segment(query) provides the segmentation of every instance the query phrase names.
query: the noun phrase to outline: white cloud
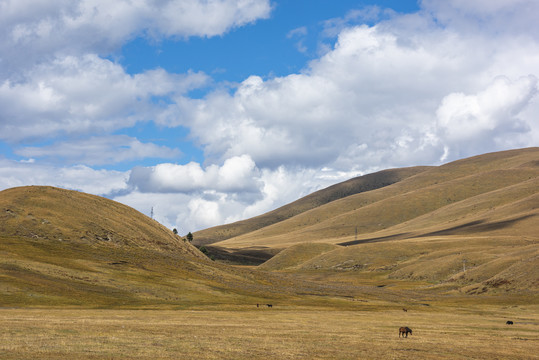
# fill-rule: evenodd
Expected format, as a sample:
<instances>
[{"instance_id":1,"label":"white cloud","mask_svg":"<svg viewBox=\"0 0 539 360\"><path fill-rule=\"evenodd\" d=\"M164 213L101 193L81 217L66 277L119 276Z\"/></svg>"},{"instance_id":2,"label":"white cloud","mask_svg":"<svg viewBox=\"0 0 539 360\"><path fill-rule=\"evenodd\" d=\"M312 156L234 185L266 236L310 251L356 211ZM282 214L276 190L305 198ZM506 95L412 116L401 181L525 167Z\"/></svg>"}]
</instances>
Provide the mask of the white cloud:
<instances>
[{"instance_id":1,"label":"white cloud","mask_svg":"<svg viewBox=\"0 0 539 360\"><path fill-rule=\"evenodd\" d=\"M48 146L34 147L24 147L15 150L15 154L26 157L35 158L49 158L56 162L60 161L65 164L80 164L95 165L114 164L128 161L139 160L147 158L177 158L183 153L178 149L172 149L165 146L160 146L150 143L143 143L136 139L123 135L115 135L117 136L92 137L70 141L56 143Z\"/></svg>"},{"instance_id":2,"label":"white cloud","mask_svg":"<svg viewBox=\"0 0 539 360\"><path fill-rule=\"evenodd\" d=\"M476 0L472 1L462 0L448 0L444 1L432 0L421 0L422 8L431 13L442 24L452 28L471 33L478 32L489 34L489 36L503 34L524 34L538 38L539 36L539 25L536 18L539 11L539 2L532 0Z\"/></svg>"},{"instance_id":3,"label":"white cloud","mask_svg":"<svg viewBox=\"0 0 539 360\"><path fill-rule=\"evenodd\" d=\"M89 53L108 54L135 36L144 34L156 38L168 37L213 36L220 35L232 29L269 16L271 9L270 0L162 0L157 2L150 0L131 1L127 0L106 1L98 0L58 1L23 0L1 0L0 5L0 31L3 35L0 39L0 55L3 71L12 72L17 69L58 56L79 55Z\"/></svg>"},{"instance_id":4,"label":"white cloud","mask_svg":"<svg viewBox=\"0 0 539 360\"><path fill-rule=\"evenodd\" d=\"M516 135L530 132L532 124L521 118L522 111L530 104L537 92L537 78L532 75L521 78L514 82L505 77L497 77L490 86L475 95L466 95L462 93L453 93L446 96L437 111L438 123L443 138L447 140L449 148L456 148L457 156L475 151L487 147L497 147L499 139L521 139ZM524 145L517 140L512 144L515 148ZM508 146L507 141L503 141L502 146Z\"/></svg>"},{"instance_id":5,"label":"white cloud","mask_svg":"<svg viewBox=\"0 0 539 360\"><path fill-rule=\"evenodd\" d=\"M349 12L343 19L334 19L326 24L326 31L338 37L335 46L307 66L301 73L266 79L255 76L248 77L232 92L217 90L202 99L190 99L186 92L210 82L205 74L172 75L160 70L129 76L119 65L95 55L104 53L142 32L155 37L211 36L268 15L269 1L162 1L162 22L145 1L133 2L35 2L30 12L21 11L28 3L0 0L0 31L8 36L0 40L0 51L3 66L0 72L0 137L7 141L19 141L41 134L98 134L76 146L70 141L41 149L19 148L19 154L38 159L45 154L63 154L70 147L77 154L97 140L110 150L111 131L150 119L164 127L184 126L203 147L206 163L166 164L135 168L129 173L98 171L82 166L59 168L3 161L1 187L24 183L55 184L61 171L61 184L96 193L123 192L115 198L148 214L152 206L157 220L186 232L260 214L328 185L360 174L390 167L437 164L476 154L516 147L536 146L539 141L539 98L536 94L539 71L538 2L533 0L421 1L422 10L415 14L401 15L375 8ZM125 158L166 152L170 149L123 139ZM374 26L350 24L365 20L379 22ZM100 162L111 159L93 148ZM151 100L155 97L165 97L164 106ZM203 22L198 15L208 13ZM113 15L116 22L106 20Z\"/></svg>"},{"instance_id":6,"label":"white cloud","mask_svg":"<svg viewBox=\"0 0 539 360\"><path fill-rule=\"evenodd\" d=\"M342 27L334 48L309 65L302 73L268 79L252 76L240 84L234 93L216 92L201 100L179 99L177 111L184 115L170 124L189 126L192 135L200 141L210 162L223 163L230 158L248 153L259 170L259 196L237 208L234 197L224 192L211 192L216 186L204 186L207 197L196 200L192 208L208 210L216 224L259 214L281 204L279 199L293 200L302 193L297 184L304 180L310 190L325 183L321 175L335 182L363 173L390 167L441 163L472 155L516 147L536 146L539 137L537 83L539 71L539 44L524 28L516 14L529 11L531 2L520 2L510 9L504 3L486 8L486 13L478 13L482 8L453 0L445 9L429 1L426 11L404 16L393 14L376 26L344 26L350 19L338 24ZM483 30L470 32L467 23L488 22ZM520 17L534 29L528 15ZM502 18L509 22L506 27L499 25ZM298 169L306 171L305 179L300 177ZM290 195L283 194L290 188Z\"/></svg>"},{"instance_id":7,"label":"white cloud","mask_svg":"<svg viewBox=\"0 0 539 360\"><path fill-rule=\"evenodd\" d=\"M22 79L18 81L5 80L0 85L0 139L13 142L38 137L49 137L61 134L83 134L91 132L109 132L134 125L137 121L148 120L166 110L152 101L152 97L182 93L206 84L209 77L200 73L188 73L184 75L167 74L162 68L134 75L128 75L120 65L93 55L86 55L80 58L71 56L56 59L50 63L43 63L19 75Z\"/></svg>"},{"instance_id":8,"label":"white cloud","mask_svg":"<svg viewBox=\"0 0 539 360\"><path fill-rule=\"evenodd\" d=\"M221 192L233 193L238 192L256 192L258 187L256 181L258 170L255 164L249 156L245 155L227 159L222 166L215 165L211 165L204 169L198 163L192 162L185 165L166 163L159 164L153 167L137 167L132 170L129 183L142 192L180 192L185 193L211 191L214 190Z\"/></svg>"},{"instance_id":9,"label":"white cloud","mask_svg":"<svg viewBox=\"0 0 539 360\"><path fill-rule=\"evenodd\" d=\"M498 131L513 126L513 131L518 132L519 146L533 146L537 125L530 113L525 118L517 114L533 108L538 99L532 96L535 88L531 80L539 74L539 43L522 36L511 37L511 25L506 33L502 27L495 32L468 33L460 27L438 26L426 12L402 16L395 15L375 26L352 26L342 30L333 49L307 67L302 73L264 80L253 75L240 84L235 93L216 92L202 100L183 99L177 103L184 116L181 120L203 144L207 157L216 162L248 153L260 168L285 166L330 167L338 171L352 171L418 164L433 164L483 152L502 150L507 143L483 141L482 146L463 148L458 152L446 152L461 141L454 130L439 131L437 118L457 100L458 94L477 94L502 79L526 79L508 87L506 95L511 96L489 110L482 103L483 121L496 122ZM508 6L489 7L492 14L479 17L482 21L503 19ZM518 21L511 14L529 9L529 3L519 2L521 9L510 9L509 21ZM475 129L484 137L492 135L491 130L481 125ZM490 98L504 86L495 86L485 96ZM469 17L478 19L472 10ZM463 5L461 11L469 10Z\"/></svg>"},{"instance_id":10,"label":"white cloud","mask_svg":"<svg viewBox=\"0 0 539 360\"><path fill-rule=\"evenodd\" d=\"M0 158L0 189L4 189L14 187L32 185L47 185L76 190L99 195L104 195L120 191L127 189L126 179L129 173L111 170L96 170L84 165L79 165L68 167L59 167L30 162L18 162Z\"/></svg>"},{"instance_id":11,"label":"white cloud","mask_svg":"<svg viewBox=\"0 0 539 360\"><path fill-rule=\"evenodd\" d=\"M302 53L306 53L308 49L304 43L304 39L308 33L308 31L307 27L304 26L293 29L287 33L286 37L289 39L295 39L296 41L296 47L298 51Z\"/></svg>"},{"instance_id":12,"label":"white cloud","mask_svg":"<svg viewBox=\"0 0 539 360\"><path fill-rule=\"evenodd\" d=\"M135 188L113 198L148 215L153 206L155 219L170 228L177 227L182 234L220 224L227 223L258 215L286 204L336 182L349 179L353 174L336 174L332 172L331 177L314 169L299 169L295 171L282 167L272 170L268 169L260 170L253 169L254 163L247 157L230 158L223 166L203 169L197 164L193 163L186 165L161 164L152 168L143 168L143 173L136 173L141 168L132 170L128 185ZM238 179L232 184L228 182L234 178Z\"/></svg>"}]
</instances>

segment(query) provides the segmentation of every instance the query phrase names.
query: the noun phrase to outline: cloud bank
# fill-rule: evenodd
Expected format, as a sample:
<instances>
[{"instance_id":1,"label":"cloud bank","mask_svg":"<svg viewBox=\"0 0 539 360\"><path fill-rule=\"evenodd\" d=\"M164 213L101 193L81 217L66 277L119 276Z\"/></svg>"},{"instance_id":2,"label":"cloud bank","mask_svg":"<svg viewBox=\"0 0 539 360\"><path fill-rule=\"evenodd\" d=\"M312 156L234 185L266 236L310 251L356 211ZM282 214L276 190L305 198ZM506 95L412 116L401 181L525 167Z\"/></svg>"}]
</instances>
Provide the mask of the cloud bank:
<instances>
[{"instance_id":1,"label":"cloud bank","mask_svg":"<svg viewBox=\"0 0 539 360\"><path fill-rule=\"evenodd\" d=\"M423 0L419 11L410 15L377 8L355 9L339 19L329 19L320 31L320 56L306 65L301 72L279 77L250 76L234 87L214 83L209 75L196 71L176 75L160 68L132 75L107 56L137 35L153 39L222 35L233 29L271 16L270 1L243 0L199 1L162 1L157 8L148 1L103 3L99 1L20 2L0 0L0 31L9 35L0 40L0 139L12 146L13 157L0 158L1 188L26 184L51 184L106 195L149 214L151 207L160 222L187 232L260 214L328 185L358 175L390 167L437 164L482 153L520 147L536 146L539 142L539 100L537 95L539 71L539 26L533 15L539 13L539 3L533 0L497 1ZM141 141L120 131L148 121L165 128L187 128L191 139L204 153L205 162L180 163L182 148ZM152 166L138 166L126 171L103 170L96 166L148 158L168 159ZM207 87L212 88L202 99L189 96L190 91ZM289 37L298 37L306 32L303 27L288 30Z\"/></svg>"}]
</instances>

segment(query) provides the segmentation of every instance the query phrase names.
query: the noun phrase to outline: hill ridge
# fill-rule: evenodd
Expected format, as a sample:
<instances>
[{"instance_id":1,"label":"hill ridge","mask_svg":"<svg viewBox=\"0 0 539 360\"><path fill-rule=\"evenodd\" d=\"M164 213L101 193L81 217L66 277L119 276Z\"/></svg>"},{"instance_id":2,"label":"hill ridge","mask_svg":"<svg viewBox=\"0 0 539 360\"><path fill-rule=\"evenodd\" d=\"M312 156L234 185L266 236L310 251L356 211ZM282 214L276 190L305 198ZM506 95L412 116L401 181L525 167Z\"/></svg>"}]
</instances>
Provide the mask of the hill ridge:
<instances>
[{"instance_id":1,"label":"hill ridge","mask_svg":"<svg viewBox=\"0 0 539 360\"><path fill-rule=\"evenodd\" d=\"M536 229L530 225L535 218L537 210L533 206L521 210L526 214L531 212L531 216L524 216L518 221L505 214L503 206L531 196L527 201L523 201L519 206L531 205L538 190L539 168L539 148L527 148L480 155L435 167L424 168L389 185L339 198L297 214L289 218L225 240L213 243L210 247L229 252L259 249L270 256L294 244L306 242L324 242L334 244L352 245L356 241L380 241L417 236L428 234L455 233L466 228L465 223L471 223L465 232L472 230L503 233L502 224L512 224L524 228ZM446 211L452 216L443 216ZM245 221L256 221L257 217ZM211 233L211 228L205 231Z\"/></svg>"},{"instance_id":2,"label":"hill ridge","mask_svg":"<svg viewBox=\"0 0 539 360\"><path fill-rule=\"evenodd\" d=\"M198 231L193 234L195 238L194 243L197 245L206 245L238 236L281 222L325 204L356 194L366 192L393 184L430 168L427 166L418 166L398 169L388 169L350 179L317 191L279 208L253 218Z\"/></svg>"}]
</instances>

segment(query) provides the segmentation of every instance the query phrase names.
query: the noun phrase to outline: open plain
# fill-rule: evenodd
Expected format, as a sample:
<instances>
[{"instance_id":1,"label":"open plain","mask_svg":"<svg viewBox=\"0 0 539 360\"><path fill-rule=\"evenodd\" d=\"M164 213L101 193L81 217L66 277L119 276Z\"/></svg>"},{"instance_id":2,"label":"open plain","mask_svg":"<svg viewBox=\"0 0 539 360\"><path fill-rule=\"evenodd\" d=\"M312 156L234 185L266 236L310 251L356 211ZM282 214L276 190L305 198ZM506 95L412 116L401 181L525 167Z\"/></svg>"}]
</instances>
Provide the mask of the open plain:
<instances>
[{"instance_id":1,"label":"open plain","mask_svg":"<svg viewBox=\"0 0 539 360\"><path fill-rule=\"evenodd\" d=\"M539 344L539 307L535 305L498 305L457 307L453 308L417 306L405 312L401 309L385 309L359 302L341 308L333 307L288 306L276 303L273 308L239 307L227 307L190 310L157 310L0 309L0 358L5 359L409 359L537 359ZM408 325L414 332L406 338L398 338L398 327ZM515 325L505 325L510 318Z\"/></svg>"},{"instance_id":2,"label":"open plain","mask_svg":"<svg viewBox=\"0 0 539 360\"><path fill-rule=\"evenodd\" d=\"M437 167L388 170L350 180L320 191L274 211L252 219L195 232L192 242L135 210L105 198L59 188L34 186L8 189L0 193L0 359L426 359L539 359L539 149L531 148L478 156ZM413 332L406 338L399 337L399 327L409 327Z\"/></svg>"}]
</instances>

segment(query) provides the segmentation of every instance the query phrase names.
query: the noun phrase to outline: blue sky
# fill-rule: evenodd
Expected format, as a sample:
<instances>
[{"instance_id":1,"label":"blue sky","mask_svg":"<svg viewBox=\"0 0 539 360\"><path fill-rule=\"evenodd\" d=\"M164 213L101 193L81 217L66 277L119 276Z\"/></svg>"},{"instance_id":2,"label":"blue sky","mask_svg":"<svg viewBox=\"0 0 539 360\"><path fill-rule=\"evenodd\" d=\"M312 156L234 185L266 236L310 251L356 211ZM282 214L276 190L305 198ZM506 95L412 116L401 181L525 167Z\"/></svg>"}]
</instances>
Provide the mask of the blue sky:
<instances>
[{"instance_id":1,"label":"blue sky","mask_svg":"<svg viewBox=\"0 0 539 360\"><path fill-rule=\"evenodd\" d=\"M282 76L301 71L309 60L316 59L320 42L333 43L334 39L325 37L322 33L324 29L324 22L330 19L344 17L350 10L363 8L369 6L376 6L406 13L419 10L416 0L367 1L341 0L337 1L319 0L287 0L272 2L273 9L270 17L231 31L220 36L204 37L175 38L158 41L142 37L138 37L122 46L117 60L125 67L127 72L133 74L157 67L161 67L171 72L182 73L190 70L203 71L211 76L216 81L240 82L251 75L267 76ZM298 51L297 45L300 41L305 47L305 51ZM305 33L301 31L293 36L293 30L304 28Z\"/></svg>"},{"instance_id":2,"label":"blue sky","mask_svg":"<svg viewBox=\"0 0 539 360\"><path fill-rule=\"evenodd\" d=\"M346 0L335 1L319 0L286 0L272 3L271 16L240 28L233 29L223 35L210 37L179 37L157 40L147 35L139 36L128 42L109 58L120 63L128 74L132 75L156 68L162 68L171 73L185 73L189 71L201 71L211 76L212 82L209 86L191 91L188 95L193 98L201 98L214 89L212 85L225 86L234 92L234 86L252 75L270 78L301 72L310 61L318 57L324 45L331 47L335 40L335 36L324 32L327 20L343 18L350 10L377 7L403 13L412 13L419 9L417 1L413 0L360 1ZM171 137L170 129L155 126L151 122L120 131L135 136L141 140L153 142L158 137L160 143L172 147L180 142L183 155L178 163L204 162L204 156L199 146L191 142L188 137L189 130L185 128L176 129ZM148 166L159 160L149 158L137 163ZM120 168L127 170L137 164L130 162ZM372 23L371 19L361 19L361 23ZM106 168L118 168L118 164Z\"/></svg>"},{"instance_id":3,"label":"blue sky","mask_svg":"<svg viewBox=\"0 0 539 360\"><path fill-rule=\"evenodd\" d=\"M102 195L131 206L148 215L153 207L156 220L183 233L258 215L337 182L381 169L419 165L437 165L464 157L494 151L538 145L539 26L535 18L539 10L539 3L533 0L424 0L420 1L234 0L154 0L102 2L97 0L60 1L56 2L0 0L0 82L0 189L26 185L52 185Z\"/></svg>"}]
</instances>

